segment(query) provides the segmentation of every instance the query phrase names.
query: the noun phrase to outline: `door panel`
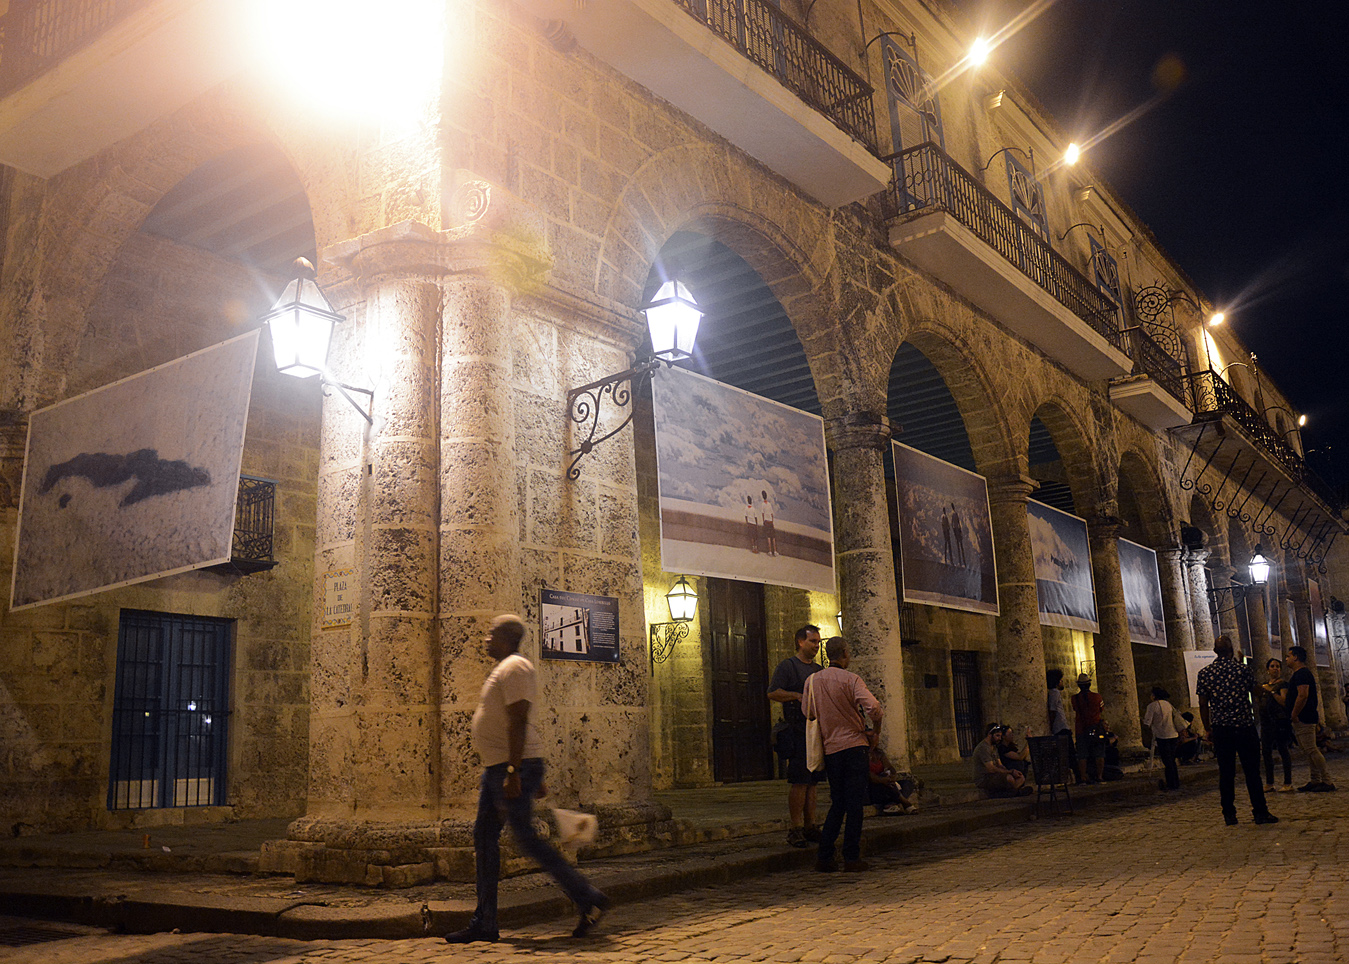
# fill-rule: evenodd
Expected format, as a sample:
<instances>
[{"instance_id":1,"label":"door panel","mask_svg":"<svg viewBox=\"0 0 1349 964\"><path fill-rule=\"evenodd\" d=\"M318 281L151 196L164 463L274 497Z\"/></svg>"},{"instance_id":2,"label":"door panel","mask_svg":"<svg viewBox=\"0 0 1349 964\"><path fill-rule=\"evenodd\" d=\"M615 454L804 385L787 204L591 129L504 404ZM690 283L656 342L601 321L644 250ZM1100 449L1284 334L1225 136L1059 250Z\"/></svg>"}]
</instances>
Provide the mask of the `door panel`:
<instances>
[{"instance_id":1,"label":"door panel","mask_svg":"<svg viewBox=\"0 0 1349 964\"><path fill-rule=\"evenodd\" d=\"M711 627L710 671L713 709L713 760L714 778L725 783L773 778L767 691L768 669L764 617L763 589L762 585L709 578L709 616Z\"/></svg>"}]
</instances>

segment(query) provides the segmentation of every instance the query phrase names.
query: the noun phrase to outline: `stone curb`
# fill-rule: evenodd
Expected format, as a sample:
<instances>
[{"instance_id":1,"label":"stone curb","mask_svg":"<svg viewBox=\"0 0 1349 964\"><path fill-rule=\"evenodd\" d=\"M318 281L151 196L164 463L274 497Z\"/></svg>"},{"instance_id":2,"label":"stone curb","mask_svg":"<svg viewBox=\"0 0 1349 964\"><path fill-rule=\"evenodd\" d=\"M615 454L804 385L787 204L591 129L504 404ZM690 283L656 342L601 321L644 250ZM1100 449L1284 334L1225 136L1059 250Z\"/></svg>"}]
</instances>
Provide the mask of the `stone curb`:
<instances>
[{"instance_id":1,"label":"stone curb","mask_svg":"<svg viewBox=\"0 0 1349 964\"><path fill-rule=\"evenodd\" d=\"M0 891L9 913L38 919L63 920L132 933L173 931L235 933L298 939L407 939L438 935L466 926L473 910L469 900L416 902L383 897L363 906L329 906L314 900L179 893L163 900L71 892L71 882L62 883L60 871L50 871L32 882L0 881ZM787 871L809 872L815 862L814 849L783 849L779 830L756 838L740 838L748 846L729 854L719 852L716 843L687 849L672 865L655 868L623 865L654 854L586 862L586 872L619 906L702 886L732 883L745 878ZM918 846L935 839L961 836L1026 821L1033 812L1033 796L1003 800L986 800L913 816L868 820L864 842L869 855ZM565 918L575 912L569 901L550 887L545 894L502 894L499 918L503 926L511 927ZM1155 787L1156 776L1152 774L1071 792L1074 814L1124 799L1151 796L1161 803ZM1183 790L1216 783L1216 768L1204 767L1200 772L1182 772ZM1049 805L1042 799L1042 819L1063 819L1044 812Z\"/></svg>"}]
</instances>

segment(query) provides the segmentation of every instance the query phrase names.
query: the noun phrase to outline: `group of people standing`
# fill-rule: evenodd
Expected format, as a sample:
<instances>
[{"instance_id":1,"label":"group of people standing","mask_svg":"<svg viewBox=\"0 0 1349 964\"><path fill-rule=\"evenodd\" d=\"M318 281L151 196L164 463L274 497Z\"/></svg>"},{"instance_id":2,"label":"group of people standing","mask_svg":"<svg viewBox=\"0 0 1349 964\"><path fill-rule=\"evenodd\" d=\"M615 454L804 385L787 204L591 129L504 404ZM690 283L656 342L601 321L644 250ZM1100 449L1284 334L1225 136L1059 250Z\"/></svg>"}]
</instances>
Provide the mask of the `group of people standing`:
<instances>
[{"instance_id":1,"label":"group of people standing","mask_svg":"<svg viewBox=\"0 0 1349 964\"><path fill-rule=\"evenodd\" d=\"M901 787L898 777L879 745L878 729L884 710L858 675L847 670L852 656L844 637L832 637L824 643L827 667L814 662L822 644L818 626L805 625L795 635L795 654L779 663L769 683L768 697L783 706L783 721L777 731L776 746L786 768L790 825L787 842L796 847L817 846L816 870L823 872L838 871L838 838L842 831L842 870L859 873L870 868L860 855L863 813L869 801L886 813L911 813L916 809ZM823 741L823 771L812 771L807 761L807 730L809 721L816 721ZM830 807L822 826L816 823L816 785L822 775L829 782Z\"/></svg>"}]
</instances>

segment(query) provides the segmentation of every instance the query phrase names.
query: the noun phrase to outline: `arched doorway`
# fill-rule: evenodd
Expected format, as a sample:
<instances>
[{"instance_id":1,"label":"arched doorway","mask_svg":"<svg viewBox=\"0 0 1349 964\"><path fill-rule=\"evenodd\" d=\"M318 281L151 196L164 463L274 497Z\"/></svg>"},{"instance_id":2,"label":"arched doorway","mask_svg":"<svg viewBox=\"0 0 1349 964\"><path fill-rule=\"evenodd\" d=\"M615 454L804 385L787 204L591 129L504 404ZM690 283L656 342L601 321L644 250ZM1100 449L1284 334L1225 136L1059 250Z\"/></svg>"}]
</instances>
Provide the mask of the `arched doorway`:
<instances>
[{"instance_id":1,"label":"arched doorway","mask_svg":"<svg viewBox=\"0 0 1349 964\"><path fill-rule=\"evenodd\" d=\"M776 761L770 743L772 712L767 696L769 677L775 664L793 653L795 629L807 623L820 625L825 637L836 634L836 601L804 590L714 577L690 577L699 591L698 641L691 639L653 666L653 761L657 785L684 785L712 781L724 783L768 779L774 775ZM817 416L821 407L806 355L787 312L757 269L732 247L737 239L710 229L676 231L663 246L648 275L643 295L648 301L666 280L677 279L686 285L704 313L694 355L678 366ZM639 479L654 480L656 469L651 424L648 394L639 400L636 437ZM664 599L654 599L678 574L662 572L653 554L644 552L649 618L659 615ZM643 545L658 543L660 530L650 522L658 513L653 485L642 484Z\"/></svg>"}]
</instances>

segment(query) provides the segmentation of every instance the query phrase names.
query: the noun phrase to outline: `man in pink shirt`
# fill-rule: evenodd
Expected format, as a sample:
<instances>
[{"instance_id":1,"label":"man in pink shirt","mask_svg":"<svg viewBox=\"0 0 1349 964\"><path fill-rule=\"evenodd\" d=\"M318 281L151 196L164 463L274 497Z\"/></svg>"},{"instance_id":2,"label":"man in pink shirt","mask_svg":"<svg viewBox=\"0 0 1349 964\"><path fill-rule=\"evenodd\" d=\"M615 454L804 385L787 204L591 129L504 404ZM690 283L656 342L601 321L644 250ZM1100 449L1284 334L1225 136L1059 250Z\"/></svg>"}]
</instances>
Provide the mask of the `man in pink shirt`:
<instances>
[{"instance_id":1,"label":"man in pink shirt","mask_svg":"<svg viewBox=\"0 0 1349 964\"><path fill-rule=\"evenodd\" d=\"M819 720L824 743L826 773L830 787L831 805L821 831L816 869L824 873L838 869L834 858L835 844L846 817L842 849L843 869L849 872L865 871L870 866L859 858L863 813L867 797L869 740L866 725L868 719L875 725L883 718L882 708L858 675L846 670L850 660L848 645L842 637L832 637L824 644L829 666L810 676L806 681L802 702L806 718Z\"/></svg>"}]
</instances>

